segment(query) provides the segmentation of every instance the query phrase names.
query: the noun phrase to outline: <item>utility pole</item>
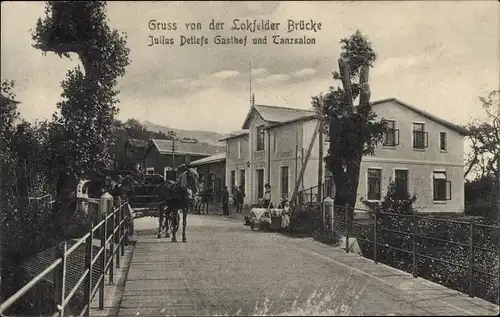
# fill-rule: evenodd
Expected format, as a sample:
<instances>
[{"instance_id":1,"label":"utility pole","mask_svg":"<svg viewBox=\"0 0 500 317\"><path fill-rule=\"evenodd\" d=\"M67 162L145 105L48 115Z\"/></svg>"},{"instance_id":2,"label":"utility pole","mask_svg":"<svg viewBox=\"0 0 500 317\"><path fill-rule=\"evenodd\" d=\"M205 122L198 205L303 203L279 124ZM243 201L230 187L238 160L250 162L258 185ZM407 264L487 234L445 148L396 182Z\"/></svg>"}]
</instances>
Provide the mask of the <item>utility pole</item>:
<instances>
[{"instance_id":1,"label":"utility pole","mask_svg":"<svg viewBox=\"0 0 500 317\"><path fill-rule=\"evenodd\" d=\"M172 142L172 169L174 173L175 177L176 179L177 177L177 172L175 168L175 139L177 138L173 137Z\"/></svg>"},{"instance_id":2,"label":"utility pole","mask_svg":"<svg viewBox=\"0 0 500 317\"><path fill-rule=\"evenodd\" d=\"M253 105L253 101L252 86L252 71L251 62L249 62L249 93L250 101L250 105Z\"/></svg>"},{"instance_id":3,"label":"utility pole","mask_svg":"<svg viewBox=\"0 0 500 317\"><path fill-rule=\"evenodd\" d=\"M300 184L303 180L304 173L311 154L312 152L313 147L316 141L316 139L321 123L322 122L318 121L311 139L308 150L306 154L306 156L304 160L304 163L299 174L294 190L291 197L290 202L295 202L298 193L298 189Z\"/></svg>"},{"instance_id":4,"label":"utility pole","mask_svg":"<svg viewBox=\"0 0 500 317\"><path fill-rule=\"evenodd\" d=\"M323 95L320 93L319 100L318 119L320 123L318 132L319 142L318 165L318 186L317 203L321 203L322 199L323 179L323 157L324 135L324 113L323 115L324 108L324 104Z\"/></svg>"}]
</instances>

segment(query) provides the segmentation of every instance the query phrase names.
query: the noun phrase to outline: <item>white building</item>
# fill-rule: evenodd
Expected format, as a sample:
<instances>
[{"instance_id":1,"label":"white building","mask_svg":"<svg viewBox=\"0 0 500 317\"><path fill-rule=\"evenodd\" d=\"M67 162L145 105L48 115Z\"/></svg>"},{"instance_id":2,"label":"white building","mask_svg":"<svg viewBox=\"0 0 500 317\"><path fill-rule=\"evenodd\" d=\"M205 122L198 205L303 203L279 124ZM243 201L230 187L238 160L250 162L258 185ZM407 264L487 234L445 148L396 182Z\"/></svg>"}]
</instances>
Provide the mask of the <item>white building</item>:
<instances>
[{"instance_id":1,"label":"white building","mask_svg":"<svg viewBox=\"0 0 500 317\"><path fill-rule=\"evenodd\" d=\"M366 209L365 201L375 201L383 198L391 181L395 181L399 189L406 190L417 195L416 208L426 212L461 212L464 207L464 179L463 175L464 159L463 141L467 131L453 124L434 116L396 99L392 98L373 102L374 111L381 117L389 121L391 130L384 136L384 142L377 147L373 156L365 156L362 160L358 190L357 208ZM245 203L254 204L263 196L265 182L272 185L272 201L276 206L282 193L292 194L299 173L317 123L312 110L306 110L258 105L253 105L250 109L242 127L243 131L225 139L226 143L226 183L230 191L235 186L244 185L246 196ZM318 157L319 138L317 138L300 187L306 189L317 185ZM325 142L324 151L326 156L329 144ZM324 175L328 177L326 169Z\"/></svg>"}]
</instances>

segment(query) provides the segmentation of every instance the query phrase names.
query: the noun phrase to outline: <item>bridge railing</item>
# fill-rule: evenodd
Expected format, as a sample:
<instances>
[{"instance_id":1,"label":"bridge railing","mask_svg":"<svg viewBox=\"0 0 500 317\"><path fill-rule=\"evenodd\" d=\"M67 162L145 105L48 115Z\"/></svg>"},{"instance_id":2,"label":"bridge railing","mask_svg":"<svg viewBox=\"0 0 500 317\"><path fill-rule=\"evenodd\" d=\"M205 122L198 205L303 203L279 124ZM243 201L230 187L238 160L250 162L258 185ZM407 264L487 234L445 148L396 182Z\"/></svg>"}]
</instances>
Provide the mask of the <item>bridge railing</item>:
<instances>
[{"instance_id":1,"label":"bridge railing","mask_svg":"<svg viewBox=\"0 0 500 317\"><path fill-rule=\"evenodd\" d=\"M54 276L54 301L56 309L54 316L64 316L67 306L78 290L83 284L84 290L84 307L78 316L89 316L92 302L98 290L99 292L98 303L99 311L104 309L105 276L108 272L109 284L113 283L113 267L120 268L120 257L124 255L124 249L128 236L127 222L129 215L126 211L127 206L118 199L115 207L113 203L113 197L106 192L100 199L79 198L89 203L89 207L93 205L98 207L97 221L90 221L88 232L69 248L66 242L61 242L56 249L56 260L48 266L13 295L0 305L0 316L5 312L52 272ZM75 285L71 289L67 289L68 275L68 265L67 260L70 255L82 245L85 245L85 268ZM93 242L95 236L100 237L100 247L95 256ZM97 282L93 283L94 268L99 265ZM107 228L110 222L112 228ZM109 252L106 251L109 245Z\"/></svg>"},{"instance_id":2,"label":"bridge railing","mask_svg":"<svg viewBox=\"0 0 500 317\"><path fill-rule=\"evenodd\" d=\"M430 260L460 268L466 271L468 286L467 294L473 298L478 292L476 285L478 275L487 276L493 281L500 282L500 226L477 223L473 220L464 221L419 215L416 213L406 214L386 212L377 208L373 214L371 210L354 209L358 211L362 211L372 213L372 218L363 220L349 220L349 207L334 205L334 213L325 213L324 222L334 224L326 226L331 230L343 232L345 236L345 250L348 254L350 250L349 241L349 236L372 246L372 259L376 264L384 249L394 250L411 257L410 271L414 278L419 277L419 264L426 260ZM448 260L437 254L426 254L427 248L423 245L430 245L429 242L458 246L466 251L466 263L452 263L457 261ZM446 223L461 226L462 237L464 241L459 241L458 233L451 237L434 237L429 232L425 233L423 222L440 223ZM478 265L479 260L486 252L498 257L498 270L487 272ZM381 236L385 233L398 235L398 241L389 242ZM356 233L355 227L364 227L367 234L362 236ZM492 231L490 243L486 243L484 231ZM498 284L497 300L500 304L500 284ZM393 217L387 221L383 225L383 217ZM397 247L396 242L400 242Z\"/></svg>"}]
</instances>

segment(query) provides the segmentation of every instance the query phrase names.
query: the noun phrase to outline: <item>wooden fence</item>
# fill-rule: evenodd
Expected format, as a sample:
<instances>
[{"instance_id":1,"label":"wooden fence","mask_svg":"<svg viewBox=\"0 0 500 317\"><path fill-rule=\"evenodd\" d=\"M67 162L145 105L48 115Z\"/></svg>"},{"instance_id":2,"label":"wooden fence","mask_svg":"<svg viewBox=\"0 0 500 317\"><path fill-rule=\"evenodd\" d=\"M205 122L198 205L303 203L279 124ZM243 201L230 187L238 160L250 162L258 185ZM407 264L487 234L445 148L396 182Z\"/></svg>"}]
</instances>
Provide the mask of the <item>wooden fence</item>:
<instances>
[{"instance_id":1,"label":"wooden fence","mask_svg":"<svg viewBox=\"0 0 500 317\"><path fill-rule=\"evenodd\" d=\"M87 233L68 249L67 242L61 242L56 249L56 260L0 305L0 315L4 315L6 311L39 283L50 273L54 271L54 303L57 310L53 316L64 316L68 304L82 285L84 286L84 307L78 316L90 316L91 302L99 290L98 303L99 311L104 309L105 276L108 272L109 284L113 283L113 267L120 268L120 259L124 254L124 249L128 236L128 230L127 221L129 216L125 209L127 206L118 199L117 208L113 204L113 198L110 194L106 193L99 199L86 198L78 199L98 207L98 221L90 221L90 227ZM66 287L68 266L67 259L80 245L85 245L85 270L68 294ZM100 247L97 254L93 256L93 244L94 236L98 236L100 240ZM97 263L99 267L97 282L93 286L93 269ZM109 259L107 259L106 246L109 246ZM112 223L112 231L108 227L108 223Z\"/></svg>"}]
</instances>

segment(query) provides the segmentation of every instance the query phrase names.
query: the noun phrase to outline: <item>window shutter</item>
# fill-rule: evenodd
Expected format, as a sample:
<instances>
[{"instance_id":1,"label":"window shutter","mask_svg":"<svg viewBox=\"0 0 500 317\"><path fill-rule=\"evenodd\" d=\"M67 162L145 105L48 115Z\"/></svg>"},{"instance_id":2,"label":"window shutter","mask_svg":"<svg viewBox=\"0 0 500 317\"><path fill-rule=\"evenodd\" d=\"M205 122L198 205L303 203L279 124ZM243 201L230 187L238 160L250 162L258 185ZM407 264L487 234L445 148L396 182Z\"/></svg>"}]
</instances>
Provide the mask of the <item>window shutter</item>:
<instances>
[{"instance_id":1,"label":"window shutter","mask_svg":"<svg viewBox=\"0 0 500 317\"><path fill-rule=\"evenodd\" d=\"M446 181L446 198L447 200L451 200L452 197L451 192L451 181Z\"/></svg>"}]
</instances>

